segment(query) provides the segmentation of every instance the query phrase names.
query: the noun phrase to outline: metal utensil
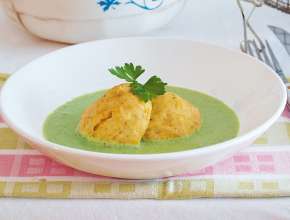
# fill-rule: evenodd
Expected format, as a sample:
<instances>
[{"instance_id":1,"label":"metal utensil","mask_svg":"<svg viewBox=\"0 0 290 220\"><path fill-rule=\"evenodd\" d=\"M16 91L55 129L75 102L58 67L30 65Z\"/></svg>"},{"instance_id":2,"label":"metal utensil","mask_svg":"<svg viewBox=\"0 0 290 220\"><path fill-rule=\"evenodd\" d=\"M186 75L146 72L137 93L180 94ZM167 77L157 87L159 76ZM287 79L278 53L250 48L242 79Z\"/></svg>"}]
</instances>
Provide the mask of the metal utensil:
<instances>
[{"instance_id":1,"label":"metal utensil","mask_svg":"<svg viewBox=\"0 0 290 220\"><path fill-rule=\"evenodd\" d=\"M236 0L241 13L243 21L243 40L240 45L240 49L245 53L249 54L252 56L256 57L263 62L270 66L280 77L283 81L287 87L287 92L288 96L287 100L287 107L290 112L290 85L282 70L280 65L268 41L263 42L260 37L254 29L250 22L250 18L252 17L255 10L259 7L263 6L264 0ZM252 4L252 9L248 15L246 15L245 11L242 5L242 1L247 2ZM248 34L251 33L253 40L249 40Z\"/></svg>"},{"instance_id":2,"label":"metal utensil","mask_svg":"<svg viewBox=\"0 0 290 220\"><path fill-rule=\"evenodd\" d=\"M259 59L260 60L265 63L273 69L282 80L285 84L287 87L288 99L287 103L287 107L290 111L290 95L289 84L287 79L283 71L277 58L272 49L272 48L267 40L266 39L265 44L261 42L263 45L258 46L260 43L255 40L248 40L247 44L249 48L248 49L248 54Z\"/></svg>"},{"instance_id":3,"label":"metal utensil","mask_svg":"<svg viewBox=\"0 0 290 220\"><path fill-rule=\"evenodd\" d=\"M250 52L249 51L248 38L248 34L251 33L258 42L259 40L259 45L261 45L262 47L259 49L263 49L263 44L261 39L253 27L250 21L256 9L263 6L263 0L237 0L237 3L241 13L243 21L243 41L242 41L240 46L242 51L246 53ZM248 14L247 15L242 5L242 2L252 3L252 8Z\"/></svg>"},{"instance_id":4,"label":"metal utensil","mask_svg":"<svg viewBox=\"0 0 290 220\"><path fill-rule=\"evenodd\" d=\"M282 28L270 25L268 25L268 26L279 40L286 50L289 56L290 56L290 33L283 29Z\"/></svg>"},{"instance_id":5,"label":"metal utensil","mask_svg":"<svg viewBox=\"0 0 290 220\"><path fill-rule=\"evenodd\" d=\"M286 85L288 82L288 81L282 70L282 69L273 51L268 41L266 39L266 45L269 52L270 56L272 60L272 65L273 63L272 67L275 71L281 78Z\"/></svg>"}]
</instances>

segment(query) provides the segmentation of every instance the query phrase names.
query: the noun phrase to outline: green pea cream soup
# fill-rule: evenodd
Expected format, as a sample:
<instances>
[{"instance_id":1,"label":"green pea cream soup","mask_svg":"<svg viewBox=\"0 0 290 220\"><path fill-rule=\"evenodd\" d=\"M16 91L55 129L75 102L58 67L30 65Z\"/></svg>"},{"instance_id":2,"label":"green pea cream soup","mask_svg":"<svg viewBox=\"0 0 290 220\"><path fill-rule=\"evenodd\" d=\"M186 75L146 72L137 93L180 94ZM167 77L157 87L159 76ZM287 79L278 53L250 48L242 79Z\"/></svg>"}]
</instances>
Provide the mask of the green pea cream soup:
<instances>
[{"instance_id":1,"label":"green pea cream soup","mask_svg":"<svg viewBox=\"0 0 290 220\"><path fill-rule=\"evenodd\" d=\"M105 93L105 91L100 91L82 96L76 98L66 103L58 108L50 114L44 124L43 132L46 139L52 142L70 147L75 148L98 152L121 154L149 154L174 152L188 150L202 147L222 142L233 138L237 136L239 129L239 121L234 111L222 102L215 98L199 92L177 87L167 86L166 90L175 93L188 101L200 110L202 121L201 129L189 136L174 139L158 141L142 141L140 145L135 147L129 146L113 145L89 140L81 136L77 130L81 115L86 108Z\"/></svg>"}]
</instances>

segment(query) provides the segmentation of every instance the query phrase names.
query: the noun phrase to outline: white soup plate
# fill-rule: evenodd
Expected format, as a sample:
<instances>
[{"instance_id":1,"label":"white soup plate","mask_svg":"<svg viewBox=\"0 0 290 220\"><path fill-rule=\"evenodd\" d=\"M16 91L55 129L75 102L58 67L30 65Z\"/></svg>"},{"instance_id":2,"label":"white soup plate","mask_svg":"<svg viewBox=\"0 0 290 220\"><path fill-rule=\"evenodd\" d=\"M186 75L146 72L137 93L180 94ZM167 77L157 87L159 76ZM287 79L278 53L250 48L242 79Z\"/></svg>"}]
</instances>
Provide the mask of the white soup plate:
<instances>
[{"instance_id":1,"label":"white soup plate","mask_svg":"<svg viewBox=\"0 0 290 220\"><path fill-rule=\"evenodd\" d=\"M220 47L186 40L165 38L122 38L85 43L59 50L42 57L25 66L10 77L1 92L1 105L3 117L7 124L18 134L34 147L50 157L67 165L80 170L100 175L124 178L140 179L159 178L194 171L221 160L250 145L277 120L284 108L286 101L286 90L284 84L270 68L252 57ZM59 106L78 96L98 90L109 88L123 82L108 73L108 68L117 65L121 65L125 62L131 62L142 65L148 71L143 78L148 78L150 74L156 74L170 84L203 92L222 100L236 112L240 121L240 131L236 138L218 144L180 152L136 155L103 153L87 151L64 146L47 141L43 135L43 124L47 116Z\"/></svg>"}]
</instances>

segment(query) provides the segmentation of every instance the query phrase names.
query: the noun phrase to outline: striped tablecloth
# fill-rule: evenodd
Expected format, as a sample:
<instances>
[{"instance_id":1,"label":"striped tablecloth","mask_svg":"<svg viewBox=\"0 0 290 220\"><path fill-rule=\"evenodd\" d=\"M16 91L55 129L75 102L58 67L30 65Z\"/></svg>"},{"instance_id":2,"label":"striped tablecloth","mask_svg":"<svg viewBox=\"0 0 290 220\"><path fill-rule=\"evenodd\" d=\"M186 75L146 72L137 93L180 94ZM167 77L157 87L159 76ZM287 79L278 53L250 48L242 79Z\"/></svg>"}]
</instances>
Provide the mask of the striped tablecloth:
<instances>
[{"instance_id":1,"label":"striped tablecloth","mask_svg":"<svg viewBox=\"0 0 290 220\"><path fill-rule=\"evenodd\" d=\"M170 178L142 181L117 179L92 175L71 168L58 163L43 155L35 149L31 149L27 144L10 129L6 126L0 115L0 197L31 197L54 198L105 198L128 199L148 198L153 199L188 199L198 197L267 197L290 196L290 121L287 116L289 112L285 111L283 116L261 137L251 146L245 150L225 160L201 170ZM0 73L0 85L4 83L6 76Z\"/></svg>"}]
</instances>

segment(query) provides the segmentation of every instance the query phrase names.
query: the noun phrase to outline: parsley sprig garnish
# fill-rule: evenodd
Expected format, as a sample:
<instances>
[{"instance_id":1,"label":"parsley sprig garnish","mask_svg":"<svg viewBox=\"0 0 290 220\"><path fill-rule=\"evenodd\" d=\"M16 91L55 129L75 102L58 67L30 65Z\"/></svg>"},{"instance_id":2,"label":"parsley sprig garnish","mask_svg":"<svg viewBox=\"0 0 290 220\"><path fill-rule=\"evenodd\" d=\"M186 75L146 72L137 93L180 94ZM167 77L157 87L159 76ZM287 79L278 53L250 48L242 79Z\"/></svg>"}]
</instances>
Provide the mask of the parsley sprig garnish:
<instances>
[{"instance_id":1,"label":"parsley sprig garnish","mask_svg":"<svg viewBox=\"0 0 290 220\"><path fill-rule=\"evenodd\" d=\"M122 66L115 66L114 68L110 68L109 71L112 74L131 83L131 85L130 83L132 93L136 95L142 100L146 102L152 99L157 96L162 95L165 93L165 87L168 83L163 82L160 78L154 75L144 84L139 83L137 80L138 77L145 72L145 68L144 70L140 65L136 66L135 66L131 63L126 63Z\"/></svg>"}]
</instances>

